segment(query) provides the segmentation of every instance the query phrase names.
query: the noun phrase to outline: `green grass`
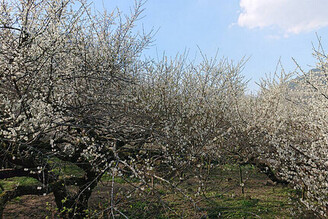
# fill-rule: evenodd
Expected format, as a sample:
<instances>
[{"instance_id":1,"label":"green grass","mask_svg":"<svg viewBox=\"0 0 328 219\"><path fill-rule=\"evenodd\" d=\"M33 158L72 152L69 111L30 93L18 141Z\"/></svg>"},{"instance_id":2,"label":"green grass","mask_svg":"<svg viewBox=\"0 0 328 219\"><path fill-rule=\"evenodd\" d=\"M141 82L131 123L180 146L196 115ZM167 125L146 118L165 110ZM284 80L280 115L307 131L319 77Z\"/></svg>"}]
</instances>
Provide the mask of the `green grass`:
<instances>
[{"instance_id":1,"label":"green grass","mask_svg":"<svg viewBox=\"0 0 328 219\"><path fill-rule=\"evenodd\" d=\"M73 176L77 177L81 177L84 175L84 171L80 168L74 164L67 162L62 161L56 158L54 158L49 161L49 163L52 167L53 166L52 172L59 175L60 177L60 178Z\"/></svg>"},{"instance_id":2,"label":"green grass","mask_svg":"<svg viewBox=\"0 0 328 219\"><path fill-rule=\"evenodd\" d=\"M29 177L14 177L12 178L7 179L3 180L0 180L0 184L2 185L5 190L9 190L14 188L15 187L19 185L21 186L36 185L38 184L38 181L36 179ZM1 189L0 191L1 193Z\"/></svg>"},{"instance_id":3,"label":"green grass","mask_svg":"<svg viewBox=\"0 0 328 219\"><path fill-rule=\"evenodd\" d=\"M164 219L169 218L169 217L165 215L162 208L159 203L149 201L145 200L141 201L142 200L138 200L134 202L132 202L129 206L129 207L124 209L124 214L128 215L132 218L151 218Z\"/></svg>"},{"instance_id":4,"label":"green grass","mask_svg":"<svg viewBox=\"0 0 328 219\"><path fill-rule=\"evenodd\" d=\"M123 184L128 182L132 183L136 183L141 181L140 180L136 178L133 178L121 176L115 176L114 181L116 183ZM101 181L112 181L112 175L108 173L106 173L101 177Z\"/></svg>"},{"instance_id":5,"label":"green grass","mask_svg":"<svg viewBox=\"0 0 328 219\"><path fill-rule=\"evenodd\" d=\"M256 191L252 193L252 197L248 197L246 198L242 196L232 197L229 195L218 195L216 199L208 206L203 209L207 211L209 218L216 218L219 216L226 218L240 218L251 217L251 218L259 216L263 218L283 218L290 217L287 209L291 207L288 196L285 192L289 188L278 188L274 194L269 191L261 191L261 194L256 193ZM265 196L267 198L262 198Z\"/></svg>"}]
</instances>

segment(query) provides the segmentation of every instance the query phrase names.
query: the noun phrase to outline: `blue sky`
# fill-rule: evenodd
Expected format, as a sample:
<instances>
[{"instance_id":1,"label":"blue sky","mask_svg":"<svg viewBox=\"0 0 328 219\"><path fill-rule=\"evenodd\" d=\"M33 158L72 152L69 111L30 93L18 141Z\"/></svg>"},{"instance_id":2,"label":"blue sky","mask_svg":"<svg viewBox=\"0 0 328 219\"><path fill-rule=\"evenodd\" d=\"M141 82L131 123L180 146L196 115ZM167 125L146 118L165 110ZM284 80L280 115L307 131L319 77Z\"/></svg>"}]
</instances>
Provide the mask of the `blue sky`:
<instances>
[{"instance_id":1,"label":"blue sky","mask_svg":"<svg viewBox=\"0 0 328 219\"><path fill-rule=\"evenodd\" d=\"M236 62L245 56L250 58L242 72L246 79L250 79L249 90L254 91L258 89L255 83L262 77L275 71L279 58L286 71L293 71L296 67L291 57L295 58L306 71L315 66L315 60L312 55L312 44L317 45L316 33L320 36L324 47L328 42L328 17L326 13L328 9L328 0L322 0L194 0L148 0L144 5L145 10L142 18L138 24L143 26L146 31L153 28L158 31L155 36L154 45L145 51L145 55L155 58L164 54L174 57L178 53L182 53L187 49L191 61L195 56L200 57L198 47L209 57L214 57L218 50L218 57L226 57ZM101 10L103 6L110 11L118 8L124 13L129 13L129 8L133 7L135 0L94 0L95 6Z\"/></svg>"}]
</instances>

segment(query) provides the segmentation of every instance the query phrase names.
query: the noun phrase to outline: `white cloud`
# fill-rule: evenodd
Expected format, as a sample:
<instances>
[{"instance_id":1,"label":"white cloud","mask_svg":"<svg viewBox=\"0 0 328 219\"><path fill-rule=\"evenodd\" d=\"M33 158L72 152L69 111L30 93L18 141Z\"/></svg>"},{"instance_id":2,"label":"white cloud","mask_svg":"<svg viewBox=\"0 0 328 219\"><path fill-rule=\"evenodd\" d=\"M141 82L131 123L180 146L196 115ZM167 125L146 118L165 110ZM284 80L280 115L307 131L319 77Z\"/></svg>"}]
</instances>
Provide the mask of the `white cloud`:
<instances>
[{"instance_id":1,"label":"white cloud","mask_svg":"<svg viewBox=\"0 0 328 219\"><path fill-rule=\"evenodd\" d=\"M238 21L238 25L243 27L252 28L277 27L284 31L285 34L296 34L316 30L323 27L328 26L328 18L327 14L328 10L328 0L240 0L240 6L242 10L239 16Z\"/></svg>"}]
</instances>

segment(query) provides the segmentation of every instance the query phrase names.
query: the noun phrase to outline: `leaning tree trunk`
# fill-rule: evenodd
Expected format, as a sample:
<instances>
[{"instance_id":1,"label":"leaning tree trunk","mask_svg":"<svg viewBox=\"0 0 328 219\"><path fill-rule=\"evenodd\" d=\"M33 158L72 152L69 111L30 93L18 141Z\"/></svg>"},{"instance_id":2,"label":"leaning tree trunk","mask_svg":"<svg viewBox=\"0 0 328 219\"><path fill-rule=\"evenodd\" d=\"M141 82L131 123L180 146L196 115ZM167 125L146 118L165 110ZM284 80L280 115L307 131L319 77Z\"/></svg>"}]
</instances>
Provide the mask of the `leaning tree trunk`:
<instances>
[{"instance_id":1,"label":"leaning tree trunk","mask_svg":"<svg viewBox=\"0 0 328 219\"><path fill-rule=\"evenodd\" d=\"M55 197L55 201L58 209L59 209L59 213L60 217L69 219L73 218L76 219L85 218L88 207L88 201L92 193L93 189L97 186L98 180L100 176L93 172L89 172L82 178L72 178L65 181L57 182L53 187L53 193ZM71 185L76 185L80 188L77 193L73 195L70 194L67 187Z\"/></svg>"}]
</instances>

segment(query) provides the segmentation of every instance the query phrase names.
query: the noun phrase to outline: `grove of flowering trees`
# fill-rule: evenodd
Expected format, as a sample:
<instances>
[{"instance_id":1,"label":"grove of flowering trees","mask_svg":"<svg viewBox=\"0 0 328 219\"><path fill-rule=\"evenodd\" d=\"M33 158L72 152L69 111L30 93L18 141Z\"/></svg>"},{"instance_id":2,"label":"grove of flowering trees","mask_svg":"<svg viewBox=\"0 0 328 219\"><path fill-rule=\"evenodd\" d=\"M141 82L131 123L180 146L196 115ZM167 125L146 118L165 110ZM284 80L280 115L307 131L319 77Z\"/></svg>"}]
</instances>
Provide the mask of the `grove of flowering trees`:
<instances>
[{"instance_id":1,"label":"grove of flowering trees","mask_svg":"<svg viewBox=\"0 0 328 219\"><path fill-rule=\"evenodd\" d=\"M109 173L114 177L124 169L142 180L146 186L145 173L153 168L154 157L165 166L165 174L156 177L166 182L170 175L175 175L182 169L200 162L199 157L205 156L205 150L217 151L213 146L220 145L220 139L229 128L229 118L233 112L232 101L242 96L244 84L239 74L239 66L234 67L226 61L219 62L207 60L197 66L186 64L183 60L169 61L165 59L161 62L141 61L139 57L144 48L151 42L151 34L134 33L133 28L142 10L142 2L136 3L134 12L128 17L123 18L116 14L98 14L89 9L84 1L55 0L20 1L1 2L0 32L1 42L0 122L1 164L0 179L25 176L32 177L39 181L39 186L17 186L14 191L6 191L1 197L1 212L7 202L18 196L30 194L37 195L52 193L62 217L83 217L88 206L88 200L102 175ZM63 176L62 167L69 163L81 169L82 176ZM150 150L156 155L139 155L140 150ZM73 192L68 189L72 186L77 187Z\"/></svg>"},{"instance_id":2,"label":"grove of flowering trees","mask_svg":"<svg viewBox=\"0 0 328 219\"><path fill-rule=\"evenodd\" d=\"M21 195L42 195L53 194L60 216L64 218L85 218L89 199L94 189L105 174L111 177L114 185L114 177L125 175L138 178L140 182L136 189L153 188L150 181L155 178L184 194L173 181L177 179L183 180L187 171L197 174L201 184L203 167L210 168L213 162L221 164L227 163L252 164L258 167L276 182L290 184L303 191L302 203L324 215L326 211L328 187L327 128L327 58L321 50L316 51L319 73L305 73L298 81L282 71L280 76L262 81L260 92L256 96L245 95L246 82L241 74L245 62L233 63L226 59L218 60L205 57L199 64L189 63L184 55L173 59L163 57L162 61L144 60L139 57L152 41L152 33L140 33L135 28L135 24L143 10L143 2L137 2L130 16L123 17L118 13L99 13L91 10L86 1L62 0L30 0L26 1L0 1L0 179L26 176L38 180L37 186L18 185L14 190L2 191L0 198L0 214L2 214L7 202ZM68 175L63 172L63 165L72 165L79 169L80 174ZM109 198L111 202L110 215L123 214L115 205L113 191ZM186 196L191 202L193 198Z\"/></svg>"}]
</instances>

